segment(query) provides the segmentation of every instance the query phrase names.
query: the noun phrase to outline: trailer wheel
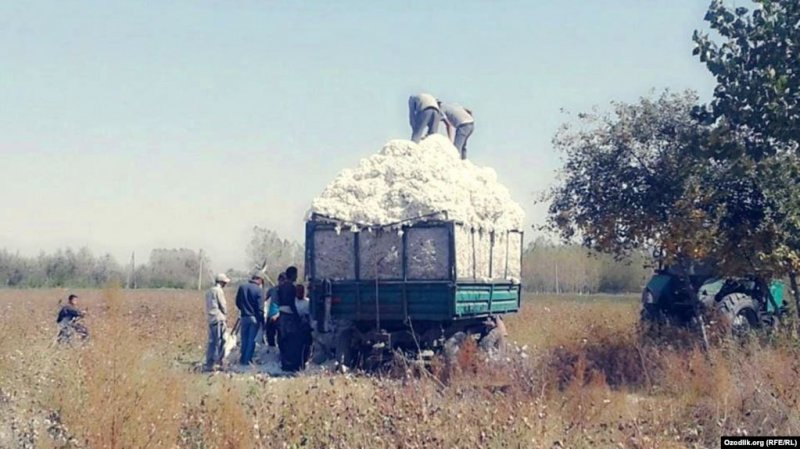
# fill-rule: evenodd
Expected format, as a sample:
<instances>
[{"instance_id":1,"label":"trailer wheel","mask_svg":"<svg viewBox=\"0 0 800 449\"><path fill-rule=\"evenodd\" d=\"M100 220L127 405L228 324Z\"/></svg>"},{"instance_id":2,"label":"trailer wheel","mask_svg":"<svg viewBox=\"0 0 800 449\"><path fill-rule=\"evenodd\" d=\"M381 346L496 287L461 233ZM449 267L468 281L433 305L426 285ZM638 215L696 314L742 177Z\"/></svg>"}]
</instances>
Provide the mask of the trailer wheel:
<instances>
[{"instance_id":1,"label":"trailer wheel","mask_svg":"<svg viewBox=\"0 0 800 449\"><path fill-rule=\"evenodd\" d=\"M345 329L338 334L336 339L335 354L335 360L341 365L350 368L354 368L356 363L357 352L354 348L353 333L352 329Z\"/></svg>"},{"instance_id":2,"label":"trailer wheel","mask_svg":"<svg viewBox=\"0 0 800 449\"><path fill-rule=\"evenodd\" d=\"M443 353L446 365L450 367L457 365L457 358L459 350L468 337L468 335L464 332L457 332L446 340L443 346Z\"/></svg>"},{"instance_id":3,"label":"trailer wheel","mask_svg":"<svg viewBox=\"0 0 800 449\"><path fill-rule=\"evenodd\" d=\"M733 293L723 297L719 304L719 310L725 318L729 327L730 332L735 336L742 336L748 333L753 329L760 327L757 302L752 298L744 293Z\"/></svg>"}]
</instances>

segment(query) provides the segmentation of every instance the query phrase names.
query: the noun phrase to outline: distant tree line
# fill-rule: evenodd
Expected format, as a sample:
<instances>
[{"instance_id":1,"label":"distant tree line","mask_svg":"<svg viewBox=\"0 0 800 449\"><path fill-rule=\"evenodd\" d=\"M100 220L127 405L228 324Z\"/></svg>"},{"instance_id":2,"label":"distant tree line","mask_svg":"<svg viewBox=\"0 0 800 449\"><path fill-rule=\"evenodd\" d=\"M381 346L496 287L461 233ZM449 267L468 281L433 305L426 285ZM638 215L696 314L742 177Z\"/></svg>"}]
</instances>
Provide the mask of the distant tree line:
<instances>
[{"instance_id":1,"label":"distant tree line","mask_svg":"<svg viewBox=\"0 0 800 449\"><path fill-rule=\"evenodd\" d=\"M50 254L42 253L34 257L26 257L8 251L4 249L0 250L0 285L4 287L27 288L52 287L92 287L101 286L114 281L118 282L124 279L123 269L115 259L107 254L96 258L87 248L82 248L76 251L69 249L60 249Z\"/></svg>"},{"instance_id":2,"label":"distant tree line","mask_svg":"<svg viewBox=\"0 0 800 449\"><path fill-rule=\"evenodd\" d=\"M60 249L52 253L41 253L37 256L28 257L0 248L0 288L46 288L50 287L97 288L113 283L130 288L177 288L184 289L197 288L199 282L202 287L209 285L213 279L209 259L205 253L189 249L153 249L146 260L132 260L121 263L108 254L96 256L86 247L76 250ZM235 281L246 279L266 261L268 272L273 279L277 278L278 273L292 264L303 270L304 248L297 242L281 238L275 231L254 226L249 244L245 249L248 265L244 270L230 268L226 273Z\"/></svg>"},{"instance_id":3,"label":"distant tree line","mask_svg":"<svg viewBox=\"0 0 800 449\"><path fill-rule=\"evenodd\" d=\"M34 257L26 257L4 249L0 250L0 287L17 288L44 288L51 287L94 288L101 287L114 283L124 286L143 288L196 288L200 274L201 259L204 267L209 267L209 261L206 256L189 249L153 249L147 262L134 268L130 264L122 265L110 255L96 256L86 247L76 251L70 248L58 250L52 253L42 253ZM201 281L204 286L209 282L211 274L204 268Z\"/></svg>"},{"instance_id":4,"label":"distant tree line","mask_svg":"<svg viewBox=\"0 0 800 449\"><path fill-rule=\"evenodd\" d=\"M149 260L146 264L136 267L135 276L128 283L135 287L156 288L177 288L182 289L197 288L198 284L203 287L210 283L213 276L209 268L210 262L207 256L203 253L188 249L153 249L150 254Z\"/></svg>"},{"instance_id":5,"label":"distant tree line","mask_svg":"<svg viewBox=\"0 0 800 449\"><path fill-rule=\"evenodd\" d=\"M300 272L300 278L303 278L304 256L304 245L294 241L282 238L274 231L257 226L252 229L251 238L246 251L247 259L251 269L258 267L261 268L266 260L267 265L266 269L269 276L274 280L280 272L293 265L299 268Z\"/></svg>"},{"instance_id":6,"label":"distant tree line","mask_svg":"<svg viewBox=\"0 0 800 449\"><path fill-rule=\"evenodd\" d=\"M633 255L626 260L620 261L607 254L590 253L587 249L577 244L571 245L555 244L540 238L527 247L523 255L522 283L526 291L542 293L590 294L595 293L622 293L639 292L653 270L647 267L648 257Z\"/></svg>"}]
</instances>

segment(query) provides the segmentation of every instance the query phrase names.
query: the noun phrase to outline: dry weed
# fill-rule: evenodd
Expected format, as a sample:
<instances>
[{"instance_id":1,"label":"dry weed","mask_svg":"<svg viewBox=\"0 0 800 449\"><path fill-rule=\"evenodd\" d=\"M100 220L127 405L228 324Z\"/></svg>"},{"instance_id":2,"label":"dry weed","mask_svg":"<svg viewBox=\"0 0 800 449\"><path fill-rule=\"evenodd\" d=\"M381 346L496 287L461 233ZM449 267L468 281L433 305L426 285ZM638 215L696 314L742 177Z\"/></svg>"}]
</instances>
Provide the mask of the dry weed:
<instances>
[{"instance_id":1,"label":"dry weed","mask_svg":"<svg viewBox=\"0 0 800 449\"><path fill-rule=\"evenodd\" d=\"M512 342L528 350L513 350L491 360L468 343L448 371L440 361L429 370L407 363L393 376L319 375L277 380L253 375L201 375L193 370L202 359L206 333L200 292L177 291L79 291L84 307L90 308L91 343L71 348L54 345L56 302L69 292L61 290L0 291L0 311L6 318L0 333L0 448L93 448L134 447L211 449L218 448L518 448L564 447L665 448L717 447L721 434L795 434L800 432L800 350L791 334L778 334L740 344L720 339L708 353L698 349L693 335L664 336L664 340L641 340L636 330L638 306L634 298L536 298L525 302L521 313L507 320Z\"/></svg>"}]
</instances>

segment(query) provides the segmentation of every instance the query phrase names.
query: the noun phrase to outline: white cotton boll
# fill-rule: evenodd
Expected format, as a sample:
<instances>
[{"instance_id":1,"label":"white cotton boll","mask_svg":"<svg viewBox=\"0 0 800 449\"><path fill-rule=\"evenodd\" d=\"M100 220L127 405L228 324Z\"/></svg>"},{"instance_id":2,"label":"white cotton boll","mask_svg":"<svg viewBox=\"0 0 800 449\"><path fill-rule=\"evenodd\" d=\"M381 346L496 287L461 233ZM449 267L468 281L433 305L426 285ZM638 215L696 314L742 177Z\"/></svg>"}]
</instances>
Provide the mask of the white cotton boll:
<instances>
[{"instance_id":1,"label":"white cotton boll","mask_svg":"<svg viewBox=\"0 0 800 449\"><path fill-rule=\"evenodd\" d=\"M418 144L405 140L390 140L378 154L362 159L357 169L344 169L313 203L310 212L345 221L361 223L365 225L383 225L445 212L447 219L462 222L477 229L492 230L521 229L524 219L523 209L512 200L508 190L497 182L497 173L491 168L477 166L470 161L462 161L458 152L446 137L434 134Z\"/></svg>"}]
</instances>

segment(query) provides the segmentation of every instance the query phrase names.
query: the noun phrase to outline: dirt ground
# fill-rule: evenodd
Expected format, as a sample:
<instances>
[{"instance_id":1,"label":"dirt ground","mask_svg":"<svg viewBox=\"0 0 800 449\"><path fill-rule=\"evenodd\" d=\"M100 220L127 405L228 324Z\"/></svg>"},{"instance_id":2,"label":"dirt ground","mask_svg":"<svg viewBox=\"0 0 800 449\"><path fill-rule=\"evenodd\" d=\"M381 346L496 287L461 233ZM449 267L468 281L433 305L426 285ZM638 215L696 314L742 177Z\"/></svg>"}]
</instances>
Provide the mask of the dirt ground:
<instances>
[{"instance_id":1,"label":"dirt ground","mask_svg":"<svg viewBox=\"0 0 800 449\"><path fill-rule=\"evenodd\" d=\"M202 293L193 291L108 289L77 291L83 308L89 309L90 342L72 347L55 343L57 303L70 292L63 290L0 290L0 448L488 448L669 448L718 447L720 435L787 435L800 433L800 349L790 333L756 337L747 342L718 341L708 353L693 346L692 336L665 337L657 344L637 334L638 304L634 297L525 297L522 312L507 319L511 344L504 356L488 361L478 349L465 346L452 370L436 360L428 370L401 363L383 375L308 373L290 379L252 372L207 374L199 372L206 338Z\"/></svg>"}]
</instances>

